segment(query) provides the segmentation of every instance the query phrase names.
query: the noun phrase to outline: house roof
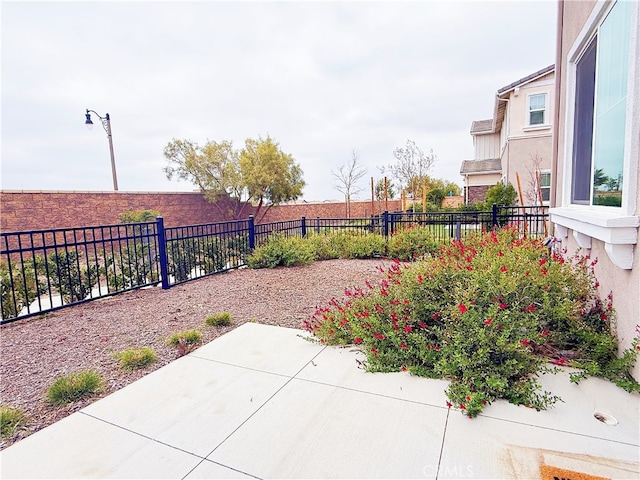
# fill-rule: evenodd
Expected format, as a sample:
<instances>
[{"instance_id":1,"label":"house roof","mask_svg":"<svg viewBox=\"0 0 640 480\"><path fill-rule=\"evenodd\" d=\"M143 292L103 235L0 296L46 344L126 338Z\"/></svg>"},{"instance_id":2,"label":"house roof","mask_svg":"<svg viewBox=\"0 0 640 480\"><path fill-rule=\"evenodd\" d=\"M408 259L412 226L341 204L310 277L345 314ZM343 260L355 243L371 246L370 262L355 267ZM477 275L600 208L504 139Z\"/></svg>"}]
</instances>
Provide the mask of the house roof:
<instances>
[{"instance_id":1,"label":"house roof","mask_svg":"<svg viewBox=\"0 0 640 480\"><path fill-rule=\"evenodd\" d=\"M478 160L464 160L461 167L460 172L463 175L485 174L490 173L501 173L502 169L501 162L502 161L498 158L494 159Z\"/></svg>"},{"instance_id":2,"label":"house roof","mask_svg":"<svg viewBox=\"0 0 640 480\"><path fill-rule=\"evenodd\" d=\"M497 94L500 95L515 88L516 87L524 84L534 80L551 72L555 70L555 65L553 64L546 67L516 81L502 88L498 89Z\"/></svg>"},{"instance_id":3,"label":"house roof","mask_svg":"<svg viewBox=\"0 0 640 480\"><path fill-rule=\"evenodd\" d=\"M473 134L484 133L488 133L492 132L493 126L493 119L488 119L486 120L473 121L471 127L470 132L473 136Z\"/></svg>"}]
</instances>

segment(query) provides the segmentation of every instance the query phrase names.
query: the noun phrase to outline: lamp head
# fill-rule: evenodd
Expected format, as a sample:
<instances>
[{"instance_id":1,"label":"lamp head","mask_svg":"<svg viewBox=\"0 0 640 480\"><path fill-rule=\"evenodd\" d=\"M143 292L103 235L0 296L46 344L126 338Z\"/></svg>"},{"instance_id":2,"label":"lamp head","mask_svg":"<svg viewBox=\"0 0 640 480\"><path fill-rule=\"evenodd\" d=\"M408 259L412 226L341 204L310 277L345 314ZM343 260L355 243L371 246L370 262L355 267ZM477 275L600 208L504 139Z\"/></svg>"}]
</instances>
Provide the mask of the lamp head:
<instances>
[{"instance_id":1,"label":"lamp head","mask_svg":"<svg viewBox=\"0 0 640 480\"><path fill-rule=\"evenodd\" d=\"M93 123L89 112L87 109L85 124L90 131L93 127Z\"/></svg>"}]
</instances>

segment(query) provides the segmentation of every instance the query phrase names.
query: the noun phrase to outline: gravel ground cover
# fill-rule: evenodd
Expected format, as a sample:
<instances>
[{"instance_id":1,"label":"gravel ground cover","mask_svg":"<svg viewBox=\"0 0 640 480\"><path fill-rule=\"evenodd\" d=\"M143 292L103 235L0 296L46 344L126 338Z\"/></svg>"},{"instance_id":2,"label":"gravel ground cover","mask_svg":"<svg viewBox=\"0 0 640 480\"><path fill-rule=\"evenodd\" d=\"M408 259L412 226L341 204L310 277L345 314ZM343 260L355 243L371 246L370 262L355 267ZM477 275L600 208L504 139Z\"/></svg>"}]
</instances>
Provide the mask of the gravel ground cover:
<instances>
[{"instance_id":1,"label":"gravel ground cover","mask_svg":"<svg viewBox=\"0 0 640 480\"><path fill-rule=\"evenodd\" d=\"M189 282L166 290L156 287L133 291L5 325L0 328L0 398L3 405L21 408L27 417L27 422L12 438L0 441L2 449L119 389L177 358L179 354L175 348L167 345L166 339L172 333L195 328L201 330L206 343L248 321L293 328L302 328L302 321L310 317L319 305L326 305L333 297L344 298L344 289L364 285L365 280L377 281L383 277L378 267L386 268L388 261L375 260L333 260L316 262L308 266L262 270L241 269ZM68 405L55 407L46 403L46 391L56 378L80 369L94 369L104 377L106 386L102 394ZM122 369L112 354L137 347L152 347L159 360L148 368L130 372ZM209 327L203 322L208 315L225 311L230 313L235 323L225 327Z\"/></svg>"}]
</instances>

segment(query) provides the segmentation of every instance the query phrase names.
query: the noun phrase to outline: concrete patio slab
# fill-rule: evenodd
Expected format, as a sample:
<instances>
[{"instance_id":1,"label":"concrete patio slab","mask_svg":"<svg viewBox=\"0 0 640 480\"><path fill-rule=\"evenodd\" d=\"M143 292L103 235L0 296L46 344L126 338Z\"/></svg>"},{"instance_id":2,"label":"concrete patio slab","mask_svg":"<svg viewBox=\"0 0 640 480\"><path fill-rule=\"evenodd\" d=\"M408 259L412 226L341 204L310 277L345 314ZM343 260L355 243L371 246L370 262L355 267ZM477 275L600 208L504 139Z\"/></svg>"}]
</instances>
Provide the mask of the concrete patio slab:
<instances>
[{"instance_id":1,"label":"concrete patio slab","mask_svg":"<svg viewBox=\"0 0 640 480\"><path fill-rule=\"evenodd\" d=\"M578 385L570 384L567 373L542 376L543 387L564 399L555 408L541 412L499 401L487 407L484 414L473 420L445 407L447 381L418 378L405 373L371 374L357 367L364 357L354 349L327 347L305 341L303 331L248 323L72 415L0 452L0 478L369 478L539 478L542 465L609 478L640 478L640 439L638 434L640 395L627 393L603 379L587 379ZM593 418L596 411L616 418L617 425L607 425Z\"/></svg>"},{"instance_id":2,"label":"concrete patio slab","mask_svg":"<svg viewBox=\"0 0 640 480\"><path fill-rule=\"evenodd\" d=\"M255 412L288 381L289 377L249 369L202 359L194 356L187 356L179 359L121 390L83 409L84 413L182 450L204 457L216 447L243 422Z\"/></svg>"},{"instance_id":3,"label":"concrete patio slab","mask_svg":"<svg viewBox=\"0 0 640 480\"><path fill-rule=\"evenodd\" d=\"M199 457L166 445L87 415L81 412L77 412L30 436L0 453L0 477L4 479L17 478L50 479L81 479L98 478L161 479L179 478L202 462Z\"/></svg>"},{"instance_id":4,"label":"concrete patio slab","mask_svg":"<svg viewBox=\"0 0 640 480\"><path fill-rule=\"evenodd\" d=\"M298 374L296 378L358 391L388 396L398 399L412 401L439 407L445 407L447 400L445 391L449 384L448 381L435 379L427 381L423 378L417 377L405 372L383 373L367 373L362 364L366 357L356 347L336 347L325 349L320 353Z\"/></svg>"},{"instance_id":5,"label":"concrete patio slab","mask_svg":"<svg viewBox=\"0 0 640 480\"><path fill-rule=\"evenodd\" d=\"M425 465L437 465L447 410L417 403L294 379L208 458L222 464L229 465L261 478L424 478L423 471Z\"/></svg>"}]
</instances>

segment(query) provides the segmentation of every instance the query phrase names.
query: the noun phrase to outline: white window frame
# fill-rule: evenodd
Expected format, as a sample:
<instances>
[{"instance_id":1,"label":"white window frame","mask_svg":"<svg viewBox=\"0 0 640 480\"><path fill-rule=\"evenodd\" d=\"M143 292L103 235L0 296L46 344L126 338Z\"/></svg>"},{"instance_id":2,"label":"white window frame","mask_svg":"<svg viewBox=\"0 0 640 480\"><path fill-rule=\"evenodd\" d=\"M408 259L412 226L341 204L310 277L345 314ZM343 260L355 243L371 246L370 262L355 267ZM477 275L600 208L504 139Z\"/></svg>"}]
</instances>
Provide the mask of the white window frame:
<instances>
[{"instance_id":1,"label":"white window frame","mask_svg":"<svg viewBox=\"0 0 640 480\"><path fill-rule=\"evenodd\" d=\"M549 203L550 195L552 186L551 177L551 170L547 169L543 169L545 170L539 170L540 178L540 183L539 187L541 192L545 189L549 191L548 199L542 201L543 205L548 205ZM542 183L542 176L544 175L548 175L549 177L549 185L547 186L543 186Z\"/></svg>"},{"instance_id":2,"label":"white window frame","mask_svg":"<svg viewBox=\"0 0 640 480\"><path fill-rule=\"evenodd\" d=\"M638 230L640 219L637 214L637 196L640 149L640 87L637 81L640 76L640 8L637 2L633 2L631 14L631 27L629 39L626 119L625 124L625 149L623 177L622 207L614 207L571 204L571 193L575 99L576 81L576 64L581 54L593 37L615 3L607 0L600 0L594 7L590 16L567 55L565 85L566 90L565 105L563 175L560 196L561 206L551 209L551 221L556 225L556 235L567 238L569 229L573 231L573 236L579 246L586 249L591 248L591 240L595 238L605 243L605 249L612 263L623 269L631 269L633 265L633 249L638 240Z\"/></svg>"},{"instance_id":3,"label":"white window frame","mask_svg":"<svg viewBox=\"0 0 640 480\"><path fill-rule=\"evenodd\" d=\"M527 95L527 121L526 123L528 127L540 127L548 125L548 96L546 92L540 92ZM544 96L544 105L542 109L536 109L532 110L531 105L531 99L536 96ZM541 123L531 123L531 113L542 111L543 117Z\"/></svg>"}]
</instances>

